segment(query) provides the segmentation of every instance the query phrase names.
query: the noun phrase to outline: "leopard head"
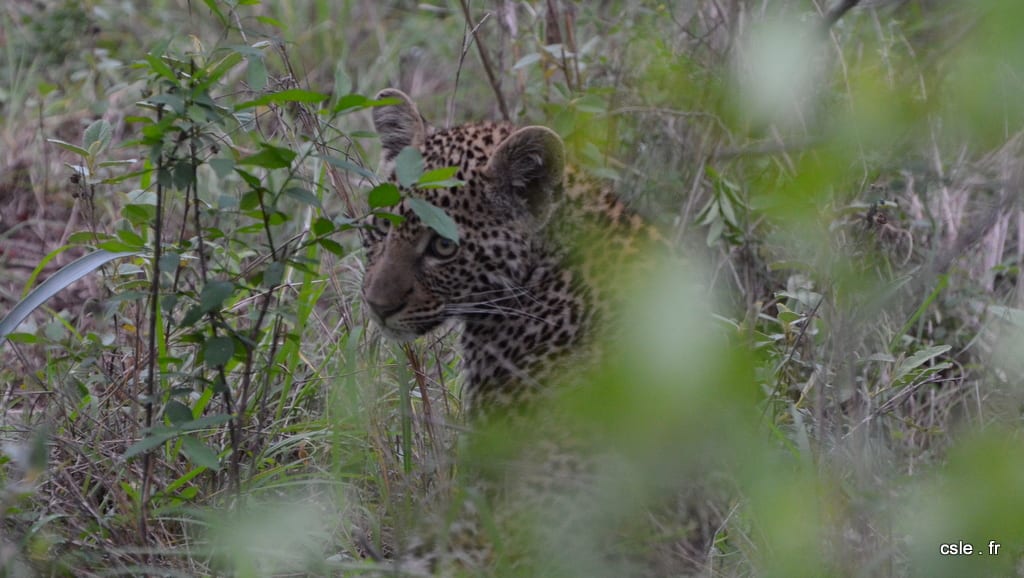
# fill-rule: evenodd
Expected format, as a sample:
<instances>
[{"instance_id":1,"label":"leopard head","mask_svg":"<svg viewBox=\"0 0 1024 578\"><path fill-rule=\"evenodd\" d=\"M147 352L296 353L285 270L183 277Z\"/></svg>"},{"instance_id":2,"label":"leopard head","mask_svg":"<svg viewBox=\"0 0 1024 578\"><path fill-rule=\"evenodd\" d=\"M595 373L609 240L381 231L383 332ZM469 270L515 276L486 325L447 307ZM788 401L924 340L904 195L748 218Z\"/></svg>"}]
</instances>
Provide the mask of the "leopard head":
<instances>
[{"instance_id":1,"label":"leopard head","mask_svg":"<svg viewBox=\"0 0 1024 578\"><path fill-rule=\"evenodd\" d=\"M560 138L548 128L535 126L518 129L503 123L470 124L442 130L428 126L408 96L392 88L379 93L376 98L397 98L399 103L374 109L374 123L382 143L380 174L393 180L396 156L406 147L415 147L423 158L426 171L455 165L462 186L432 189L403 189L403 201L387 211L401 217L400 224L376 215L363 235L367 261L362 292L371 317L392 339L410 340L452 319L483 321L496 321L516 303L514 298L540 257L545 227L561 199L565 149ZM408 198L418 198L444 211L458 226L458 241L446 238L422 222L409 205Z\"/></svg>"}]
</instances>

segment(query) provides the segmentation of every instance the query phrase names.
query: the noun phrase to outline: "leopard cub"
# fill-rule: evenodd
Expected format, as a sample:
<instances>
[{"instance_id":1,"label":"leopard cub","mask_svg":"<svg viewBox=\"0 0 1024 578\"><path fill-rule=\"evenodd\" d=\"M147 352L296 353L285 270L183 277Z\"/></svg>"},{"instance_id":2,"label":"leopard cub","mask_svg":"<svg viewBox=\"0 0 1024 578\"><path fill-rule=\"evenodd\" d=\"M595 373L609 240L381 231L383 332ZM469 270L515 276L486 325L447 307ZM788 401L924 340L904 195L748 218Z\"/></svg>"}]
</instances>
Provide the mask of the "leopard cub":
<instances>
[{"instance_id":1,"label":"leopard cub","mask_svg":"<svg viewBox=\"0 0 1024 578\"><path fill-rule=\"evenodd\" d=\"M404 196L422 199L443 210L458 226L458 243L441 235L418 219L407 199L389 211L404 218L398 225L379 217L363 235L367 261L362 293L371 318L388 338L409 341L452 320L460 323L464 405L470 427L477 430L499 418L533 412L580 382L576 377L600 364L624 296L625 282L644 266L648 247L664 244L658 232L626 207L607 186L567 166L564 144L556 132L541 126L516 127L509 123L481 122L441 129L427 124L408 95L389 88L376 97L397 99L399 103L374 109L374 124L383 144L380 174L393 180L396 158L407 146L419 150L427 170L457 166L456 178L465 184L456 187L404 190ZM548 505L567 496L575 501L588 492L594 458L574 430L555 417L517 429L531 445L518 449L498 475L479 479L493 519L506 522L527 508L552 511ZM446 554L434 552L436 558L456 559L462 568L489 564L494 555L486 544L472 554L468 544L481 535L474 504L465 505L468 512L451 525ZM561 534L570 535L593 520L585 516L557 516Z\"/></svg>"}]
</instances>

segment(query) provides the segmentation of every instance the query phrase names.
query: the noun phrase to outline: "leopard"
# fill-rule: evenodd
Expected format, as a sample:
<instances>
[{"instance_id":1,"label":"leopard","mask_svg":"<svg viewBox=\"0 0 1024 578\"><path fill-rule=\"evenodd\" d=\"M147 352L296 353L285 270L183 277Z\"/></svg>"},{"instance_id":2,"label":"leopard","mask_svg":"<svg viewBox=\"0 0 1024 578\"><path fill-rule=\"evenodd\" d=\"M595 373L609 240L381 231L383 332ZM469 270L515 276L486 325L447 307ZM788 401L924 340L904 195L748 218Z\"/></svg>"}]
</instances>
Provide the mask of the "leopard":
<instances>
[{"instance_id":1,"label":"leopard","mask_svg":"<svg viewBox=\"0 0 1024 578\"><path fill-rule=\"evenodd\" d=\"M542 392L569 358L595 358L596 338L616 308L604 277L628 270L647 245L665 242L659 231L629 209L612 190L566 164L564 143L553 130L540 126L517 127L509 122L478 122L440 129L427 124L410 97L394 88L377 93L377 99L398 100L397 104L374 108L373 120L382 143L381 175L393 176L397 156L408 146L421 152L425 170L456 166L459 186L416 190L415 195L447 213L459 228L458 242L426 226L405 201L390 211L402 219L397 227L391 218L376 217L363 237L367 261L361 294L372 319L388 338L407 342L450 321L462 322L461 349L464 403L473 417L528 404L528 398Z\"/></svg>"},{"instance_id":2,"label":"leopard","mask_svg":"<svg viewBox=\"0 0 1024 578\"><path fill-rule=\"evenodd\" d=\"M556 131L537 125L519 127L509 122L484 121L441 128L428 123L409 96L394 88L378 92L376 100L390 103L373 109L373 123L381 141L380 175L400 185L396 172L399 156L410 147L418 151L426 171L454 166L456 185L424 188L402 187L403 201L372 217L363 234L366 262L361 294L370 318L388 339L407 342L453 323L461 326L460 342L463 418L472 433L511 416L529 415L587 381L578 377L599 366L613 342L631 277L651 267L650 252L664 250L668 243L660 231L626 205L611 186L567 162L566 146ZM545 423L520 421L534 446L511 461L521 467L497 475L504 482L487 484L492 510L517 510L525 498L544 511L551 496L584 495L593 476L595 458L579 442L578 432L561 426L562 418L548 416ZM476 574L495 559L490 547L480 543L479 515L471 503L449 530L448 555ZM457 240L425 222L410 201L415 197L444 212L458 228ZM554 533L570 535L592 521L567 525ZM425 565L436 571L443 555L433 551Z\"/></svg>"}]
</instances>

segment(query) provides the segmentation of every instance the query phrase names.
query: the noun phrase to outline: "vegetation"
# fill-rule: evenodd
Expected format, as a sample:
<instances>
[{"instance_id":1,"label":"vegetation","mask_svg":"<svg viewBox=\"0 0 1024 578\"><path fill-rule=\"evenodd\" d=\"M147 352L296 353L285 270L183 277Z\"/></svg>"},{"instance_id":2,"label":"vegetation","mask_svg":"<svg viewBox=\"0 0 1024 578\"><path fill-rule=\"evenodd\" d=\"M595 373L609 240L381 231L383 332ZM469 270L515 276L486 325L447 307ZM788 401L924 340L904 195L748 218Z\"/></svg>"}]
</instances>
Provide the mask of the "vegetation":
<instances>
[{"instance_id":1,"label":"vegetation","mask_svg":"<svg viewBox=\"0 0 1024 578\"><path fill-rule=\"evenodd\" d=\"M596 379L599 396L581 408L643 457L634 464L641 477L679 490L698 477L730 496L708 563L714 576L1013 575L1024 555L1024 446L1021 441L1024 220L1024 4L1014 0L862 2L831 25L819 0L657 2L642 0L483 2L180 0L10 1L0 8L0 313L6 316L29 290L81 255L101 250L122 256L56 282L62 289L0 343L0 568L3 575L364 575L381 568L360 553L401 543L423 511L437 510L457 484L452 457L460 429L457 360L450 332L401 346L382 340L362 314L359 230L370 211L385 212L398 198L372 171L380 145L368 127L373 93L391 85L409 92L436 125L495 117L550 126L563 137L576 164L613 181L625 199L663 228L683 259L638 293L622 358ZM420 183L449 177L413 169L402 177ZM943 556L949 545L972 545L971 555ZM556 565L591 577L591 565Z\"/></svg>"}]
</instances>

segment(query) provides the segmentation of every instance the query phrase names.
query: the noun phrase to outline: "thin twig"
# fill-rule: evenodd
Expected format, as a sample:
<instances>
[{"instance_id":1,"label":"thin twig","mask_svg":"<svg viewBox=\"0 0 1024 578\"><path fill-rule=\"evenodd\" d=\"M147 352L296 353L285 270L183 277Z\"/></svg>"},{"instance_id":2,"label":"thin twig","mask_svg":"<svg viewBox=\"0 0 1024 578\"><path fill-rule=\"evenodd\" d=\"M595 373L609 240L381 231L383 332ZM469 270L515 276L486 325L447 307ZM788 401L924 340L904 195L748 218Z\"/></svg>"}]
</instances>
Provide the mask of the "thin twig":
<instances>
[{"instance_id":1,"label":"thin twig","mask_svg":"<svg viewBox=\"0 0 1024 578\"><path fill-rule=\"evenodd\" d=\"M476 28L473 28L472 34L486 74L491 85L495 93L502 116L504 121L510 121L511 119L505 100L500 89L499 83L494 73L490 59L483 45L480 41ZM460 4L466 21L468 23L473 21L468 4L468 0L460 0Z\"/></svg>"},{"instance_id":2,"label":"thin twig","mask_svg":"<svg viewBox=\"0 0 1024 578\"><path fill-rule=\"evenodd\" d=\"M456 72L453 90L448 105L446 124L446 128L450 128L453 122L455 101L465 57L473 40L476 36L477 31L484 22L490 17L491 13L487 12L481 19L472 30L468 30L469 26L469 21L467 20L465 26L467 33L464 33L463 46L460 56Z\"/></svg>"},{"instance_id":3,"label":"thin twig","mask_svg":"<svg viewBox=\"0 0 1024 578\"><path fill-rule=\"evenodd\" d=\"M436 453L438 441L436 434L432 425L434 421L431 406L429 394L426 382L427 377L424 371L422 364L414 351L410 345L406 342L402 347L413 373L415 379L420 392L426 428L430 438L432 448Z\"/></svg>"},{"instance_id":4,"label":"thin twig","mask_svg":"<svg viewBox=\"0 0 1024 578\"><path fill-rule=\"evenodd\" d=\"M793 151L800 151L814 146L823 142L823 138L807 137L789 141L773 141L757 143L736 148L726 148L713 153L712 158L718 160L726 160L741 157L766 156L781 154Z\"/></svg>"},{"instance_id":5,"label":"thin twig","mask_svg":"<svg viewBox=\"0 0 1024 578\"><path fill-rule=\"evenodd\" d=\"M323 126L319 119L304 106L300 106L295 109L298 113L297 117L306 135L310 136L313 144L317 151L322 157L327 158L330 152L326 143ZM350 188L346 179L342 177L340 170L330 163L325 163L325 168L332 186L342 199L346 210L345 217L353 217L358 215ZM290 78L296 87L300 85L293 80L299 78L296 74L290 58L283 43L279 43L276 47ZM346 136L341 136L351 144L351 140Z\"/></svg>"},{"instance_id":6,"label":"thin twig","mask_svg":"<svg viewBox=\"0 0 1024 578\"><path fill-rule=\"evenodd\" d=\"M661 107L639 106L623 106L609 111L609 114L614 116L626 114L637 113L659 114L684 118L693 117L699 117L708 119L714 122L724 132L728 134L729 130L719 116L705 111L685 111Z\"/></svg>"},{"instance_id":7,"label":"thin twig","mask_svg":"<svg viewBox=\"0 0 1024 578\"><path fill-rule=\"evenodd\" d=\"M819 310L825 299L825 293L823 293L811 311L805 317L804 321L796 338L792 343L786 355L783 359L776 367L772 373L776 376L780 375L782 370L786 367L793 358L798 347L802 342L809 326L814 322ZM779 395L783 385L783 380L779 377L762 411L761 420L766 416L769 404L773 400Z\"/></svg>"},{"instance_id":8,"label":"thin twig","mask_svg":"<svg viewBox=\"0 0 1024 578\"><path fill-rule=\"evenodd\" d=\"M154 414L153 405L156 389L156 377L158 372L157 337L160 303L160 282L161 274L159 266L162 255L162 228L164 192L161 180L157 178L153 239L152 281L150 289L150 307L148 339L148 371L146 387L145 414L145 427L147 431L152 427ZM139 531L142 544L148 544L150 539L148 525L148 508L151 491L153 458L151 449L143 454L143 473L139 513ZM158 172L165 169L165 159L161 150L157 162ZM162 120L162 107L157 112L157 123Z\"/></svg>"}]
</instances>

